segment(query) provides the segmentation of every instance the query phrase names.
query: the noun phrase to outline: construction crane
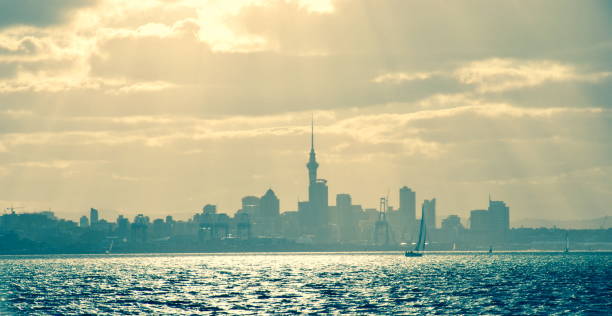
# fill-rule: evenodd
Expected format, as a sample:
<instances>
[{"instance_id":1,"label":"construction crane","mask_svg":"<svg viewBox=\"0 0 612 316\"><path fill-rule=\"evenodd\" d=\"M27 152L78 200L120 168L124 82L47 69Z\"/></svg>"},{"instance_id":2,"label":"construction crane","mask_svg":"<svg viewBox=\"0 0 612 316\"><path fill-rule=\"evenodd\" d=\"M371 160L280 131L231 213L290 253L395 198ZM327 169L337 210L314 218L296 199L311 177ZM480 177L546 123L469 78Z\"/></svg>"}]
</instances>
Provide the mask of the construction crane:
<instances>
[{"instance_id":1,"label":"construction crane","mask_svg":"<svg viewBox=\"0 0 612 316\"><path fill-rule=\"evenodd\" d=\"M390 241L390 231L389 224L387 220L387 215L388 201L386 197L381 197L379 207L379 219L375 222L374 231L374 245L388 245Z\"/></svg>"}]
</instances>

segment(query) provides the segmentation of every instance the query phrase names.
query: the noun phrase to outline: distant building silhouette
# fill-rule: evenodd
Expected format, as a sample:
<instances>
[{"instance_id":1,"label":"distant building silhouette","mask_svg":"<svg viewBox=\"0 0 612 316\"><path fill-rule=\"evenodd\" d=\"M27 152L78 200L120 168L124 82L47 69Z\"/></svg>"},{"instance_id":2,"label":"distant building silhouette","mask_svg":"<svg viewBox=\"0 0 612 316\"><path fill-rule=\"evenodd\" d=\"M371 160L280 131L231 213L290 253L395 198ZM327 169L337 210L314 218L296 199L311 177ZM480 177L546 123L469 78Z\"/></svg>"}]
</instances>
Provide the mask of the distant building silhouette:
<instances>
[{"instance_id":1,"label":"distant building silhouette","mask_svg":"<svg viewBox=\"0 0 612 316\"><path fill-rule=\"evenodd\" d=\"M489 212L486 210L472 210L470 213L470 229L472 232L481 233L488 232L490 228L489 223Z\"/></svg>"},{"instance_id":2,"label":"distant building silhouette","mask_svg":"<svg viewBox=\"0 0 612 316\"><path fill-rule=\"evenodd\" d=\"M474 238L482 240L487 239L490 241L502 241L506 239L509 231L509 207L502 201L495 201L489 200L489 206L487 210L472 210L470 216L470 231L474 234Z\"/></svg>"},{"instance_id":3,"label":"distant building silhouette","mask_svg":"<svg viewBox=\"0 0 612 316\"><path fill-rule=\"evenodd\" d=\"M455 215L449 215L449 216L442 220L441 227L442 230L447 231L459 231L465 228L463 226L461 223L461 220L459 216Z\"/></svg>"},{"instance_id":4,"label":"distant building silhouette","mask_svg":"<svg viewBox=\"0 0 612 316\"><path fill-rule=\"evenodd\" d=\"M265 218L275 218L279 216L280 212L280 202L276 195L272 189L268 189L265 193L261 198L260 201L261 216Z\"/></svg>"},{"instance_id":5,"label":"distant building silhouette","mask_svg":"<svg viewBox=\"0 0 612 316\"><path fill-rule=\"evenodd\" d=\"M416 227L416 192L406 186L399 189L399 201L400 199L399 213L398 213L400 222L399 227L400 240L405 241L410 240Z\"/></svg>"},{"instance_id":6,"label":"distant building silhouette","mask_svg":"<svg viewBox=\"0 0 612 316\"><path fill-rule=\"evenodd\" d=\"M268 189L263 196L259 199L260 203L259 208L259 213L255 220L257 232L258 235L271 236L277 236L280 232L280 202L276 195L272 189Z\"/></svg>"},{"instance_id":7,"label":"distant building silhouette","mask_svg":"<svg viewBox=\"0 0 612 316\"><path fill-rule=\"evenodd\" d=\"M242 210L252 218L259 216L260 202L260 198L256 196L246 196L242 198Z\"/></svg>"},{"instance_id":8,"label":"distant building silhouette","mask_svg":"<svg viewBox=\"0 0 612 316\"><path fill-rule=\"evenodd\" d=\"M203 213L206 215L212 215L216 214L217 210L217 209L216 205L215 205L208 204L203 207Z\"/></svg>"},{"instance_id":9,"label":"distant building silhouette","mask_svg":"<svg viewBox=\"0 0 612 316\"><path fill-rule=\"evenodd\" d=\"M230 218L225 214L217 214L217 205L207 204L203 207L203 213L194 215L194 222L196 222L199 227L198 234L199 241L216 240L224 238L228 236L230 232Z\"/></svg>"},{"instance_id":10,"label":"distant building silhouette","mask_svg":"<svg viewBox=\"0 0 612 316\"><path fill-rule=\"evenodd\" d=\"M244 239L250 239L252 234L252 227L251 223L250 216L244 209L240 209L235 215L236 229L235 233L237 238Z\"/></svg>"},{"instance_id":11,"label":"distant building silhouette","mask_svg":"<svg viewBox=\"0 0 612 316\"><path fill-rule=\"evenodd\" d=\"M146 242L148 239L148 235L149 217L142 214L138 214L135 218L131 226L131 240L138 242Z\"/></svg>"},{"instance_id":12,"label":"distant building silhouette","mask_svg":"<svg viewBox=\"0 0 612 316\"><path fill-rule=\"evenodd\" d=\"M124 215L119 215L117 218L116 222L117 226L117 236L125 238L129 236L130 228L130 226L129 219L123 216Z\"/></svg>"},{"instance_id":13,"label":"distant building silhouette","mask_svg":"<svg viewBox=\"0 0 612 316\"><path fill-rule=\"evenodd\" d=\"M79 226L84 228L89 227L89 218L88 220L87 216L83 215L83 217L82 215L79 222Z\"/></svg>"},{"instance_id":14,"label":"distant building silhouette","mask_svg":"<svg viewBox=\"0 0 612 316\"><path fill-rule=\"evenodd\" d=\"M98 223L99 219L99 214L97 209L93 208L91 208L90 211L90 226L94 226Z\"/></svg>"},{"instance_id":15,"label":"distant building silhouette","mask_svg":"<svg viewBox=\"0 0 612 316\"><path fill-rule=\"evenodd\" d=\"M336 194L336 210L337 222L339 229L339 240L343 242L354 242L358 237L358 224L359 216L357 206L353 205L351 196L348 194Z\"/></svg>"},{"instance_id":16,"label":"distant building silhouette","mask_svg":"<svg viewBox=\"0 0 612 316\"><path fill-rule=\"evenodd\" d=\"M502 201L495 201L489 200L489 208L488 206L490 225L491 231L495 232L504 233L509 230L509 207Z\"/></svg>"}]
</instances>

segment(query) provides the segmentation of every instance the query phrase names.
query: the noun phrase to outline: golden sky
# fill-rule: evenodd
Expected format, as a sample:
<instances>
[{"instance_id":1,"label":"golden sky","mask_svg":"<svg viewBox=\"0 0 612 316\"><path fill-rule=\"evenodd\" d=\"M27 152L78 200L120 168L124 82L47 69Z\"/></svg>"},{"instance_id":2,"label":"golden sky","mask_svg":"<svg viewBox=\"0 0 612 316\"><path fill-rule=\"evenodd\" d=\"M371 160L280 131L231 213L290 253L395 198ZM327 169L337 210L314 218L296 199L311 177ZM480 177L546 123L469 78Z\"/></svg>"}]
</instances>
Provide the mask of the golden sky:
<instances>
[{"instance_id":1,"label":"golden sky","mask_svg":"<svg viewBox=\"0 0 612 316\"><path fill-rule=\"evenodd\" d=\"M391 204L398 207L397 189L405 184L416 191L419 205L423 199L437 197L439 218L453 213L464 217L472 210L486 207L488 194L509 204L512 220L524 218L571 219L612 215L612 13L612 6L607 1L423 1L389 0L330 1L63 0L14 0L0 3L0 206L20 205L30 212L50 208L62 217L77 218L91 207L101 208L102 218L114 219L119 213L131 216L143 212L154 217L170 214L185 219L206 203L217 204L222 212L234 213L244 195L262 195L270 186L280 198L282 211L295 210L298 199L306 199L310 117L315 114L319 175L329 181L331 205L337 193L350 193L356 203L375 208L379 197L390 192Z\"/></svg>"}]
</instances>

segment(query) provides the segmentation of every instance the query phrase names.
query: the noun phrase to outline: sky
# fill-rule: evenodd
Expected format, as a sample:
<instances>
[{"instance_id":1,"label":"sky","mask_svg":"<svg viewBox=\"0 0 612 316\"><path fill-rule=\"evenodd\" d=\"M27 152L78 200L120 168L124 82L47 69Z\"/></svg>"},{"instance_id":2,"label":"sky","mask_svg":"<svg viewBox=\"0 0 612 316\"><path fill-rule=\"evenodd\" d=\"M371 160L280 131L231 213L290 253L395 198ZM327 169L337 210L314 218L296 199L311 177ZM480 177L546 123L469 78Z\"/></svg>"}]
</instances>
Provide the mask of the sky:
<instances>
[{"instance_id":1,"label":"sky","mask_svg":"<svg viewBox=\"0 0 612 316\"><path fill-rule=\"evenodd\" d=\"M239 209L241 196L262 194L271 187L280 198L281 211L296 210L298 200L307 200L307 169L311 116L315 118L315 141L320 177L328 180L331 206L337 193L351 193L354 203L376 208L379 197L389 195L391 205L398 207L398 189L405 185L416 191L418 206L424 199L437 198L438 218L455 213L467 219L470 210L486 208L489 195L510 205L511 220L531 218L570 220L612 215L612 6L609 1L496 1L320 0L316 1L142 0L0 0L0 207L20 206L19 211L53 210L60 217L76 219L93 207L101 209L101 217L114 220L117 214L188 217L209 203L230 214Z\"/></svg>"}]
</instances>

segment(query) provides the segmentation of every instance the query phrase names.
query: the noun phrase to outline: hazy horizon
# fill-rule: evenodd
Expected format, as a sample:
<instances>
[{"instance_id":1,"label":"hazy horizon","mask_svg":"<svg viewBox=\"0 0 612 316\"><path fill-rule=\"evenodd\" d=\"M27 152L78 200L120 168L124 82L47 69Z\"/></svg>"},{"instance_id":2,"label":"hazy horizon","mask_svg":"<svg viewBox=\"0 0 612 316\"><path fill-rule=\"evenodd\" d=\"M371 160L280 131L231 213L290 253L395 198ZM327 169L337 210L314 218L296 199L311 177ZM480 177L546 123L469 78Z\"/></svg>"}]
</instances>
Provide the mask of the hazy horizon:
<instances>
[{"instance_id":1,"label":"hazy horizon","mask_svg":"<svg viewBox=\"0 0 612 316\"><path fill-rule=\"evenodd\" d=\"M470 210L487 208L488 197L508 203L511 223L519 219L569 220L590 219L612 215L612 18L612 6L607 1L450 1L361 0L357 1L239 1L150 0L48 1L34 5L29 0L0 4L0 208L23 206L28 212L50 209L60 217L76 219L93 207L101 210L101 218L115 219L117 214L188 217L207 204L217 204L220 212L232 214L239 209L242 196L261 195L271 187L280 199L281 212L297 210L297 200L307 200L310 119L314 115L319 178L328 179L330 205L334 205L336 193L349 193L364 208L377 208L379 197L389 195L391 206L399 207L398 189L405 185L416 191L418 209L424 199L436 198L438 219L454 213L467 220Z\"/></svg>"}]
</instances>

